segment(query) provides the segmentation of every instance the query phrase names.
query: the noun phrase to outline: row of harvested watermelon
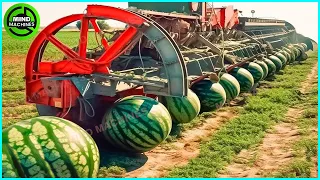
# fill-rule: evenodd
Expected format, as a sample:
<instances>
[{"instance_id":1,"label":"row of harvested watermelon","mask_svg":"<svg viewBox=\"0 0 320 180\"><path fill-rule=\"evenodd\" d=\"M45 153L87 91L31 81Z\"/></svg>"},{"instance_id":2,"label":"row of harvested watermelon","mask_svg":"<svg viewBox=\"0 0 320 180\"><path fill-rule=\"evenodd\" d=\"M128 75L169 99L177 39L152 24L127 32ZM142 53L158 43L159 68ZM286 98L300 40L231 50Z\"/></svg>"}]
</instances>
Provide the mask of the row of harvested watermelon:
<instances>
[{"instance_id":1,"label":"row of harvested watermelon","mask_svg":"<svg viewBox=\"0 0 320 180\"><path fill-rule=\"evenodd\" d=\"M212 82L209 80L203 80L191 86L186 97L159 97L159 101L147 97L135 96L127 97L114 104L114 107L107 112L102 122L106 128L104 134L107 140L115 146L130 151L144 152L152 149L165 140L171 130L171 120L176 123L187 123L193 120L201 112L214 110L224 105L226 101L230 101L236 97L242 92L246 92L250 91L254 84L274 74L284 68L286 65L304 54L305 50L303 45L299 45L301 49L295 48L294 44L277 51L272 55L266 58L245 64L241 67L237 67L233 69L228 73L224 73L220 78L220 82ZM285 51L290 51L290 54Z\"/></svg>"},{"instance_id":2,"label":"row of harvested watermelon","mask_svg":"<svg viewBox=\"0 0 320 180\"><path fill-rule=\"evenodd\" d=\"M247 92L252 88L253 84L273 75L287 64L297 59L300 61L305 59L304 54L305 47L303 44L298 46L289 46L287 50L285 48L266 58L245 64L244 66L235 68L231 71L222 75L219 82L212 82L209 80L203 80L191 86L186 97L162 97L160 102L154 99L142 96L132 96L124 98L114 104L114 105L105 115L102 122L105 129L103 132L106 140L115 146L129 151L140 152L144 152L154 148L167 138L171 130L172 124L172 120L177 123L187 123L191 121L202 111L212 111L224 105L226 101L230 101L239 95L240 92ZM38 117L17 123L3 130L2 134L3 138L2 147L2 177L96 177L99 167L99 152L96 144L89 134L77 125L69 121L54 117Z\"/></svg>"}]
</instances>

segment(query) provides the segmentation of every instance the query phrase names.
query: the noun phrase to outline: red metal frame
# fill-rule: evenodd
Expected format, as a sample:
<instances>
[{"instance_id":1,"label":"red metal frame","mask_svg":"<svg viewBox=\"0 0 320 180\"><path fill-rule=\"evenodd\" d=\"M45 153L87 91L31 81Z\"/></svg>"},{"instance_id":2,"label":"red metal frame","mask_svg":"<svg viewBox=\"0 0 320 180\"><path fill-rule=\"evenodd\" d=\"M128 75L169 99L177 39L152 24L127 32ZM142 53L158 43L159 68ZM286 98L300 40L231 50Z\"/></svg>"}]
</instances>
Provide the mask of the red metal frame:
<instances>
[{"instance_id":1,"label":"red metal frame","mask_svg":"<svg viewBox=\"0 0 320 180\"><path fill-rule=\"evenodd\" d=\"M214 14L210 22L211 26L220 28L224 29L226 28L230 29L233 28L234 25L239 24L238 14L238 10L234 10L233 7L234 6L226 6L228 7L218 8L206 8L206 12L203 15L204 18L205 16L205 21L209 21L210 20L211 12L215 11L214 12Z\"/></svg>"},{"instance_id":2,"label":"red metal frame","mask_svg":"<svg viewBox=\"0 0 320 180\"><path fill-rule=\"evenodd\" d=\"M76 99L80 94L75 86L68 80L62 80L61 83L55 84L61 89L61 93L60 97L49 97L44 86L40 79L44 77L60 77L67 76L71 74L82 74L103 73L108 74L111 62L124 52L130 45L140 34L138 29L145 23L144 19L131 12L121 9L107 6L95 5L88 5L86 14L75 14L59 19L48 26L40 32L31 45L27 56L25 65L26 91L27 102L47 105L62 108L61 117L67 109L76 104ZM104 35L95 20L103 18L117 20L127 24L128 28L110 45L105 37L102 36L101 41L105 51L98 59L88 59L86 56L87 52L88 30L90 22L97 34ZM82 25L80 31L78 51L76 52L72 49L57 39L55 35L59 30L68 24L80 20ZM212 18L210 23L214 26L219 26L219 28L229 28L238 23L237 11L233 10L231 6L225 8L215 9L216 17ZM67 58L57 62L41 62L42 54L48 42L50 42L62 52L64 53ZM144 95L142 88L132 88L118 93L116 97L105 97L105 101L114 101L118 98L130 95ZM207 20L208 10L203 2L203 12L202 21ZM72 102L70 103L70 98Z\"/></svg>"},{"instance_id":3,"label":"red metal frame","mask_svg":"<svg viewBox=\"0 0 320 180\"><path fill-rule=\"evenodd\" d=\"M145 21L144 19L132 13L122 9L107 6L95 5L88 5L86 14L75 14L60 19L54 22L41 31L31 45L27 56L25 65L26 89L26 96L28 102L47 105L62 108L64 112L70 105L70 95L72 101L70 106L75 106L76 97L79 97L79 92L69 80L62 80L58 86L62 89L60 98L55 98L49 97L40 79L43 77L66 76L66 73L71 74L91 74L96 72L108 74L110 65L112 61L128 48L128 44L132 41L137 34L139 28ZM90 59L86 58L87 50L88 31L89 23L93 25L94 31L102 35L102 33L96 21L99 18L117 20L126 23L129 27L121 34L119 38L110 45L106 39L102 37L101 42L106 51L103 54L99 59ZM54 35L62 28L68 24L80 20L82 25L80 30L79 45L78 52L76 52L57 39ZM62 52L64 53L67 59L56 62L41 62L42 52L47 44L49 41ZM119 96L127 95L131 93L139 94L143 94L144 91L131 89L126 92L122 92Z\"/></svg>"},{"instance_id":4,"label":"red metal frame","mask_svg":"<svg viewBox=\"0 0 320 180\"><path fill-rule=\"evenodd\" d=\"M90 22L92 25L96 33L102 34L103 33L100 29L100 28L97 23L95 18L90 18ZM103 46L105 49L106 51L109 47L108 42L106 38L103 36L101 40L101 42Z\"/></svg>"}]
</instances>

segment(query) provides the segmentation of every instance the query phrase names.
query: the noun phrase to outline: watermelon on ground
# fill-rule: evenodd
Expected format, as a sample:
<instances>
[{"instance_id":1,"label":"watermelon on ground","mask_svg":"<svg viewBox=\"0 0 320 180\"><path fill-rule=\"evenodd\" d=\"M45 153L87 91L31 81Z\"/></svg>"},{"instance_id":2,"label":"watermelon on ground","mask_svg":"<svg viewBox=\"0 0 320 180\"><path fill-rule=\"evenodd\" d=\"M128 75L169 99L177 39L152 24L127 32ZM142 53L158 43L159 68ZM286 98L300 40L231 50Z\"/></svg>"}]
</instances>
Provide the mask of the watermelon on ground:
<instances>
[{"instance_id":1,"label":"watermelon on ground","mask_svg":"<svg viewBox=\"0 0 320 180\"><path fill-rule=\"evenodd\" d=\"M292 45L288 45L287 48L290 50L291 54L291 61L289 62L294 62L296 59L297 52L296 52L294 47Z\"/></svg>"},{"instance_id":2,"label":"watermelon on ground","mask_svg":"<svg viewBox=\"0 0 320 180\"><path fill-rule=\"evenodd\" d=\"M282 63L280 59L277 57L273 55L269 56L268 59L269 59L275 64L276 68L276 72L279 72L280 71L282 67Z\"/></svg>"},{"instance_id":3,"label":"watermelon on ground","mask_svg":"<svg viewBox=\"0 0 320 180\"><path fill-rule=\"evenodd\" d=\"M201 111L204 112L208 111L212 111L223 106L226 100L226 93L223 87L218 83L214 83L209 80L203 80L199 82L198 82L193 85L192 85L191 89L195 92L198 97L200 101L201 107Z\"/></svg>"},{"instance_id":4,"label":"watermelon on ground","mask_svg":"<svg viewBox=\"0 0 320 180\"><path fill-rule=\"evenodd\" d=\"M167 96L165 97L161 97L161 102L165 105L172 116L172 120L177 123L187 123L191 121L199 114L201 106L200 105L200 101L196 94L192 91L193 90L188 89L188 93L186 97L171 97Z\"/></svg>"},{"instance_id":5,"label":"watermelon on ground","mask_svg":"<svg viewBox=\"0 0 320 180\"><path fill-rule=\"evenodd\" d=\"M103 119L102 124L105 129L103 132L106 140L116 147L129 151L136 152L143 152L151 150L157 146L166 139L170 132L172 127L172 122L170 114L164 105L157 101L151 98L143 96L128 96L115 103L113 107L106 113Z\"/></svg>"},{"instance_id":6,"label":"watermelon on ground","mask_svg":"<svg viewBox=\"0 0 320 180\"><path fill-rule=\"evenodd\" d=\"M98 148L94 141L87 132L77 125L69 121L60 118L47 116L42 116L22 121L21 121L3 130L2 135L2 177L75 177L96 177L99 169L99 162L100 160Z\"/></svg>"},{"instance_id":7,"label":"watermelon on ground","mask_svg":"<svg viewBox=\"0 0 320 180\"><path fill-rule=\"evenodd\" d=\"M282 63L282 68L280 69L284 69L287 63L287 59L285 55L283 53L279 52L275 53L274 55L280 59Z\"/></svg>"},{"instance_id":8,"label":"watermelon on ground","mask_svg":"<svg viewBox=\"0 0 320 180\"><path fill-rule=\"evenodd\" d=\"M297 61L303 61L307 59L307 57L305 53L305 49L303 45L301 44L294 44L294 46L299 52L297 57L296 58Z\"/></svg>"},{"instance_id":9,"label":"watermelon on ground","mask_svg":"<svg viewBox=\"0 0 320 180\"><path fill-rule=\"evenodd\" d=\"M301 54L301 52L298 48L294 47L294 50L296 59L295 59L296 61Z\"/></svg>"},{"instance_id":10,"label":"watermelon on ground","mask_svg":"<svg viewBox=\"0 0 320 180\"><path fill-rule=\"evenodd\" d=\"M304 43L300 43L302 47L303 46L304 47L304 51L307 52L308 48L306 44Z\"/></svg>"},{"instance_id":11,"label":"watermelon on ground","mask_svg":"<svg viewBox=\"0 0 320 180\"><path fill-rule=\"evenodd\" d=\"M287 61L286 63L287 65L290 61L290 55L287 51L283 50L282 50L278 52L282 53L284 56L285 56Z\"/></svg>"},{"instance_id":12,"label":"watermelon on ground","mask_svg":"<svg viewBox=\"0 0 320 180\"><path fill-rule=\"evenodd\" d=\"M229 73L237 79L240 85L240 92L249 92L252 87L253 87L254 83L254 79L250 72L244 68L236 67L237 68L233 68Z\"/></svg>"},{"instance_id":13,"label":"watermelon on ground","mask_svg":"<svg viewBox=\"0 0 320 180\"><path fill-rule=\"evenodd\" d=\"M276 66L270 59L264 58L263 61L267 64L268 68L268 73L267 77L269 77L274 75L276 71Z\"/></svg>"},{"instance_id":14,"label":"watermelon on ground","mask_svg":"<svg viewBox=\"0 0 320 180\"><path fill-rule=\"evenodd\" d=\"M254 83L257 83L263 78L264 74L263 70L257 63L253 62L249 62L249 63L244 64L242 67L249 71L253 77L254 79Z\"/></svg>"},{"instance_id":15,"label":"watermelon on ground","mask_svg":"<svg viewBox=\"0 0 320 180\"><path fill-rule=\"evenodd\" d=\"M268 74L268 68L267 64L263 61L259 60L257 60L253 62L257 63L263 70L264 77L263 75L262 80L266 78Z\"/></svg>"},{"instance_id":16,"label":"watermelon on ground","mask_svg":"<svg viewBox=\"0 0 320 180\"><path fill-rule=\"evenodd\" d=\"M239 95L240 91L240 85L236 78L235 78L231 75L227 73L224 73L220 78L219 84L220 83L224 89L226 93L226 100L229 101L235 98Z\"/></svg>"},{"instance_id":17,"label":"watermelon on ground","mask_svg":"<svg viewBox=\"0 0 320 180\"><path fill-rule=\"evenodd\" d=\"M289 54L288 61L287 63L289 63L293 62L293 56L295 55L293 55L291 50L290 49L286 47L282 47L282 51L283 50L288 53L286 54Z\"/></svg>"}]
</instances>

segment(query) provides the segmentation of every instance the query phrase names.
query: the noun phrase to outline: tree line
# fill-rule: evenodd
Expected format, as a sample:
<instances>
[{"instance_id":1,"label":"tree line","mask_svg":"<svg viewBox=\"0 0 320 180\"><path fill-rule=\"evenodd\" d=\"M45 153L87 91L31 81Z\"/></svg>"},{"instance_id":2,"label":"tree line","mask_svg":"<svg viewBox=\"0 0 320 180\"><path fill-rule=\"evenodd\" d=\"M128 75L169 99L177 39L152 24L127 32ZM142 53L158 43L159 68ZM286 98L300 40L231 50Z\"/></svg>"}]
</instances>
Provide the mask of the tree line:
<instances>
[{"instance_id":1,"label":"tree line","mask_svg":"<svg viewBox=\"0 0 320 180\"><path fill-rule=\"evenodd\" d=\"M105 30L110 29L110 27L108 23L106 21L102 20L98 20L97 23L99 27L101 30ZM81 21L77 21L76 24L76 26L80 31L81 27ZM93 27L91 23L89 23L89 29L93 29Z\"/></svg>"}]
</instances>

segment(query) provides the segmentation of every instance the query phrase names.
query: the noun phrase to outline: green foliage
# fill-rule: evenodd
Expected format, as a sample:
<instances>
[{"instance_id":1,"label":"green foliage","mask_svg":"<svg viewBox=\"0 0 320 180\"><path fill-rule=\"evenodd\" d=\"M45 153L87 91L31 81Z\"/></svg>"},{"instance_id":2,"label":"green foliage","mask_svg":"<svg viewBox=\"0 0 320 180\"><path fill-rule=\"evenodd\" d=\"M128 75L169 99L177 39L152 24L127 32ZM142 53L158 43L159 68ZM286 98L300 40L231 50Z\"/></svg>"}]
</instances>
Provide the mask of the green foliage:
<instances>
[{"instance_id":1,"label":"green foliage","mask_svg":"<svg viewBox=\"0 0 320 180\"><path fill-rule=\"evenodd\" d=\"M98 173L98 177L104 178L105 177L117 177L122 175L126 173L126 170L124 168L116 166L109 166L111 167L106 168L108 167L102 167L100 168Z\"/></svg>"},{"instance_id":2,"label":"green foliage","mask_svg":"<svg viewBox=\"0 0 320 180\"><path fill-rule=\"evenodd\" d=\"M7 55L14 55L18 57L16 58L21 58L21 61L17 67L24 72L24 68L20 68L24 66L24 64L25 58L27 54L33 39L23 40L18 40L13 38L6 33L4 31L2 42L3 52L2 52L4 56ZM59 31L55 36L56 38L66 45L71 48L78 46L80 34L78 30L76 31ZM48 60L60 59L64 56L60 50L56 48L53 44L49 43L44 53L44 58ZM88 34L88 48L91 49L97 47L97 43L95 35L95 32L89 31ZM11 66L16 67L15 63L10 65L9 64L6 66ZM9 74L14 72L11 71L3 71ZM110 35L106 35L108 39Z\"/></svg>"},{"instance_id":3,"label":"green foliage","mask_svg":"<svg viewBox=\"0 0 320 180\"><path fill-rule=\"evenodd\" d=\"M196 158L191 160L186 166L174 168L169 174L168 177L215 177L217 174L227 163L231 162L235 154L239 153L243 149L247 149L261 141L265 132L270 126L276 122L284 120L284 116L289 106L298 105L303 99L299 96L300 94L298 90L302 81L306 79L306 75L309 73L312 66L317 59L313 59L309 58L305 63L301 65L287 66L283 75L277 75L273 81L265 83L272 89L264 88L258 90L258 95L247 98L247 103L240 112L240 116L231 120L222 127L213 135L209 141L201 144L200 155ZM277 177L306 177L310 175L310 163L303 160L295 162L282 172L277 175ZM315 142L310 141L307 143L301 143L305 150L306 154L310 154L308 156L314 155L316 151L316 146ZM313 114L314 116L315 112L308 112L308 115ZM286 75L288 71L290 75Z\"/></svg>"},{"instance_id":4,"label":"green foliage","mask_svg":"<svg viewBox=\"0 0 320 180\"><path fill-rule=\"evenodd\" d=\"M303 178L310 177L311 172L310 169L312 167L312 163L305 160L297 160L292 162L287 166L288 167L283 168L280 172L275 174L275 177L278 178L290 178L299 177Z\"/></svg>"},{"instance_id":5,"label":"green foliage","mask_svg":"<svg viewBox=\"0 0 320 180\"><path fill-rule=\"evenodd\" d=\"M317 109L306 109L303 113L303 117L308 118L316 118L318 114L318 113Z\"/></svg>"},{"instance_id":6,"label":"green foliage","mask_svg":"<svg viewBox=\"0 0 320 180\"><path fill-rule=\"evenodd\" d=\"M317 81L313 81L316 83L313 83L311 89L306 95L305 99L302 99L300 106L304 109L302 115L296 123L299 127L301 133L301 137L298 141L293 143L293 150L294 157L292 161L288 164L284 166L278 172L270 176L281 177L311 177L311 170L314 166L314 160L317 156L318 152L318 147L317 130L315 134L314 129L318 129L318 120L317 111L318 107L317 98L318 94L317 93L318 90Z\"/></svg>"}]
</instances>

